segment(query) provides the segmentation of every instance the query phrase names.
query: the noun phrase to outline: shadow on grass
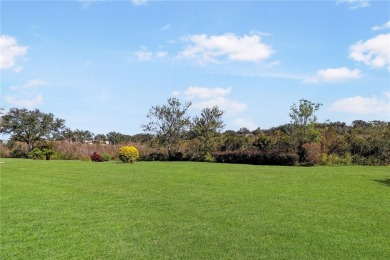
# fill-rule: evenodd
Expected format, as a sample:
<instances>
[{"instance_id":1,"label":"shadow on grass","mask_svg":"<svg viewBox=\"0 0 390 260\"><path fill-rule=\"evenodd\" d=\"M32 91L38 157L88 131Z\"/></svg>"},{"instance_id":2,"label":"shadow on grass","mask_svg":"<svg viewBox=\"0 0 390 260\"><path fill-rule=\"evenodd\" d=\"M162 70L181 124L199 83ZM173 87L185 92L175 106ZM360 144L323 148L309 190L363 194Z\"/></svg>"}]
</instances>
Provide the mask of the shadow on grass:
<instances>
[{"instance_id":1,"label":"shadow on grass","mask_svg":"<svg viewBox=\"0 0 390 260\"><path fill-rule=\"evenodd\" d=\"M389 187L390 187L390 179L385 179L383 180L373 180L375 181L383 184Z\"/></svg>"}]
</instances>

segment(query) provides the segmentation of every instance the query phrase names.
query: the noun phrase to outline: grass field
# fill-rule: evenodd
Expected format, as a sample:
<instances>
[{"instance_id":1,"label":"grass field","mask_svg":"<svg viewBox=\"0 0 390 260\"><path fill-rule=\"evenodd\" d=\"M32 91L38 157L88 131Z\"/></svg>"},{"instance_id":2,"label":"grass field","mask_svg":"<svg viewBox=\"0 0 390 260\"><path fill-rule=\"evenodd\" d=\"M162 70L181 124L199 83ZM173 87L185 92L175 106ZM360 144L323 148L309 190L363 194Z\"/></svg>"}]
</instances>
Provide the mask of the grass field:
<instances>
[{"instance_id":1,"label":"grass field","mask_svg":"<svg viewBox=\"0 0 390 260\"><path fill-rule=\"evenodd\" d=\"M279 259L283 258L304 259L390 259L390 168L353 166L335 167L277 167L184 162L138 162L132 165L117 162L99 163L76 161L42 161L7 159L0 159L1 165L1 259L200 259Z\"/></svg>"}]
</instances>

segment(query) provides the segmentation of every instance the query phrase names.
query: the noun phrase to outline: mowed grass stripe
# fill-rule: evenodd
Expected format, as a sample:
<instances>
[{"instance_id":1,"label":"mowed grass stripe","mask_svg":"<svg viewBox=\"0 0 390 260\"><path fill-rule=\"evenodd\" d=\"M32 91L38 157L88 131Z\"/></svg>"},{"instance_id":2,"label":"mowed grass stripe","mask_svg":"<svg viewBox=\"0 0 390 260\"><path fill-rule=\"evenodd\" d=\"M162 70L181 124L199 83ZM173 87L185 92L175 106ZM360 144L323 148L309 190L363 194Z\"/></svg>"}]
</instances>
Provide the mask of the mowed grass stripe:
<instances>
[{"instance_id":1,"label":"mowed grass stripe","mask_svg":"<svg viewBox=\"0 0 390 260\"><path fill-rule=\"evenodd\" d=\"M225 258L344 258L390 259L390 187L387 180L390 179L389 167L365 167L359 166L337 167L281 167L182 162L140 162L130 165L116 162L98 163L75 161L42 161L1 159L1 199L1 259L81 258L114 259L142 258L147 259L174 258L190 259Z\"/></svg>"}]
</instances>

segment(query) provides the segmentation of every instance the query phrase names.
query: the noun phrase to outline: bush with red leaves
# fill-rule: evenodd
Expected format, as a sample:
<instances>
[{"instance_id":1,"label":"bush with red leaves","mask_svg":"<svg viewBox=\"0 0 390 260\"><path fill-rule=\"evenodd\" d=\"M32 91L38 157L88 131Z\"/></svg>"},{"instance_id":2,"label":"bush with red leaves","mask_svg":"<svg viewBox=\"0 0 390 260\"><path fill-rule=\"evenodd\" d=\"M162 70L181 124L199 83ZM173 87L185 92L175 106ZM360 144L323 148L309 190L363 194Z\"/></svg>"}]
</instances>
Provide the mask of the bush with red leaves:
<instances>
[{"instance_id":1,"label":"bush with red leaves","mask_svg":"<svg viewBox=\"0 0 390 260\"><path fill-rule=\"evenodd\" d=\"M91 161L96 162L104 162L104 160L100 155L95 152L91 155Z\"/></svg>"}]
</instances>

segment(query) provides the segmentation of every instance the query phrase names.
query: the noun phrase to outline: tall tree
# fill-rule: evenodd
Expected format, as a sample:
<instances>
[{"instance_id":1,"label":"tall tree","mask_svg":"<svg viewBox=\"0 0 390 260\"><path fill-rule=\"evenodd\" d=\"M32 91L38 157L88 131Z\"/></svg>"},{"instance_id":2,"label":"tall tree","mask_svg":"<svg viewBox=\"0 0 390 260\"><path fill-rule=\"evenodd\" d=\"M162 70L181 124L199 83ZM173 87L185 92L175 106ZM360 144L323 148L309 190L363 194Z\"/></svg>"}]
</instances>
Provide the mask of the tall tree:
<instances>
[{"instance_id":1,"label":"tall tree","mask_svg":"<svg viewBox=\"0 0 390 260\"><path fill-rule=\"evenodd\" d=\"M193 119L192 130L193 133L198 140L200 140L201 145L200 146L200 151L203 157L212 150L213 146L212 140L217 135L219 131L223 129L224 125L222 120L222 116L224 112L220 110L218 106L215 106L211 108L206 108L202 109L200 118L197 116Z\"/></svg>"},{"instance_id":2,"label":"tall tree","mask_svg":"<svg viewBox=\"0 0 390 260\"><path fill-rule=\"evenodd\" d=\"M157 139L159 143L165 146L167 150L169 158L173 156L173 148L176 143L181 140L185 131L188 127L190 123L190 118L186 115L187 109L191 106L191 102L187 102L183 104L176 98L169 98L166 105L158 105L151 108L147 116L150 122L142 126L143 131L147 132L151 132L155 134Z\"/></svg>"},{"instance_id":3,"label":"tall tree","mask_svg":"<svg viewBox=\"0 0 390 260\"><path fill-rule=\"evenodd\" d=\"M295 103L290 107L290 111L291 111L289 115L291 119L291 123L295 126L295 133L298 134L298 138L299 142L306 142L308 138L308 134L309 126L317 122L317 118L315 112L323 105L319 103L314 103L310 101L305 99L301 99L298 107Z\"/></svg>"},{"instance_id":4,"label":"tall tree","mask_svg":"<svg viewBox=\"0 0 390 260\"><path fill-rule=\"evenodd\" d=\"M27 143L30 151L34 148L34 144L38 141L42 140L46 138L48 139L52 137L65 127L64 126L65 120L56 118L54 116L51 112L47 114L42 112L37 109L30 111L26 109L11 108L10 110L1 117L0 130L1 133L9 134L11 136L11 140L19 141Z\"/></svg>"}]
</instances>

